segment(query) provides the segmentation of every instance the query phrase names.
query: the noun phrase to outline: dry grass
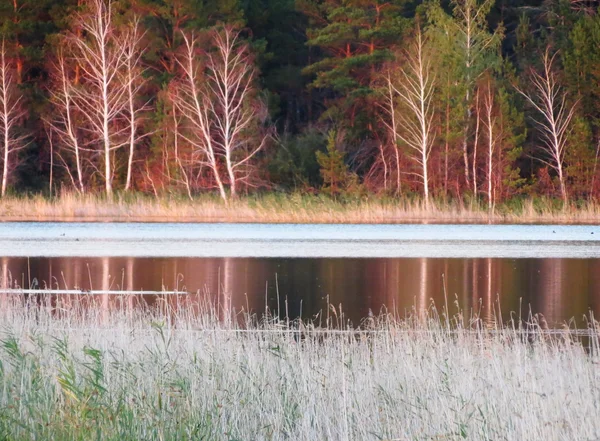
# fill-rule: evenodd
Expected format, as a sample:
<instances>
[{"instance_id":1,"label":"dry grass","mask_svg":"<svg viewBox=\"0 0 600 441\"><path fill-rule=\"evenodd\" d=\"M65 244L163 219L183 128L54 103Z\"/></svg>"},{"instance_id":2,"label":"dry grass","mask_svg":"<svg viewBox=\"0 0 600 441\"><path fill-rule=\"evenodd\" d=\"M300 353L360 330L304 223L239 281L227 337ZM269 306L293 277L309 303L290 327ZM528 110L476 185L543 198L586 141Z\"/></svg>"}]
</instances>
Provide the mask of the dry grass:
<instances>
[{"instance_id":1,"label":"dry grass","mask_svg":"<svg viewBox=\"0 0 600 441\"><path fill-rule=\"evenodd\" d=\"M176 197L167 196L159 198L137 195L121 195L110 201L98 196L67 194L55 199L49 199L39 196L24 198L7 198L0 200L0 219L7 221L72 221L211 222L304 223L414 223L418 222L447 223L457 222L468 223L600 223L600 205L591 203L562 210L553 200L526 200L497 207L492 213L476 203L439 202L426 209L421 201L368 198L345 201L337 201L317 196L272 194L244 198L225 204L216 198L204 197L193 201Z\"/></svg>"},{"instance_id":2,"label":"dry grass","mask_svg":"<svg viewBox=\"0 0 600 441\"><path fill-rule=\"evenodd\" d=\"M600 392L597 324L590 324L591 337L585 345L565 331L551 335L533 323L526 328L504 327L487 328L475 319L449 318L431 313L429 317L402 320L386 315L370 319L360 334L339 324L317 329L309 323L281 321L270 317L241 328L208 305L181 304L173 310L115 308L108 313L100 303L81 309L74 305L59 305L10 297L0 311L0 439L105 440L357 440L591 440L600 437L600 421L597 417Z\"/></svg>"}]
</instances>

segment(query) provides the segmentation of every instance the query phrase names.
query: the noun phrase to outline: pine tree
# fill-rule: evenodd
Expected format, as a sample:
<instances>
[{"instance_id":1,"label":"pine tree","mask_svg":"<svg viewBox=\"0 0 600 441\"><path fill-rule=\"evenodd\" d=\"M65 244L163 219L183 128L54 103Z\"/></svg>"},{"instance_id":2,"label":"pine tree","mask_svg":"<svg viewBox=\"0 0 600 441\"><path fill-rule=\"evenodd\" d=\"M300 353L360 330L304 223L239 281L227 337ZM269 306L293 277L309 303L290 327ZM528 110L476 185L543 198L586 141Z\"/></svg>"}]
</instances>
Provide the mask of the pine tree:
<instances>
[{"instance_id":1,"label":"pine tree","mask_svg":"<svg viewBox=\"0 0 600 441\"><path fill-rule=\"evenodd\" d=\"M391 57L391 48L400 43L406 24L400 16L403 0L382 1L378 0L305 0L300 3L301 8L311 20L311 26L308 31L308 46L319 49L323 55L321 59L312 63L303 71L314 76L311 87L324 91L326 112L320 117L330 119L349 130L350 134L356 136L367 130L373 116L370 110L374 107L369 104L373 96L372 80L380 65Z\"/></svg>"},{"instance_id":2,"label":"pine tree","mask_svg":"<svg viewBox=\"0 0 600 441\"><path fill-rule=\"evenodd\" d=\"M598 158L600 154L600 19L598 15L590 16L584 15L575 24L569 35L569 39L562 58L564 67L565 83L571 94L579 100L579 110L574 129L573 144L567 157L569 181L573 191L580 195L592 195L596 193L598 165Z\"/></svg>"},{"instance_id":3,"label":"pine tree","mask_svg":"<svg viewBox=\"0 0 600 441\"><path fill-rule=\"evenodd\" d=\"M337 133L334 129L328 133L327 146L327 152L316 151L317 161L321 168L320 172L323 180L323 185L321 189L324 193L332 196L336 196L342 193L347 187L349 183L350 177L347 166L344 161L344 153L338 150L337 145Z\"/></svg>"},{"instance_id":4,"label":"pine tree","mask_svg":"<svg viewBox=\"0 0 600 441\"><path fill-rule=\"evenodd\" d=\"M56 27L53 22L50 13L55 2L51 0L5 0L0 3L0 32L4 35L10 37L10 45L6 48L13 58L15 67L15 80L20 84L35 78L43 64L45 38L47 34L56 31Z\"/></svg>"},{"instance_id":5,"label":"pine tree","mask_svg":"<svg viewBox=\"0 0 600 441\"><path fill-rule=\"evenodd\" d=\"M572 131L568 147L565 154L565 172L571 197L588 197L593 194L595 185L598 158L596 149L592 141L592 133L590 121L582 117L578 117L573 120Z\"/></svg>"},{"instance_id":6,"label":"pine tree","mask_svg":"<svg viewBox=\"0 0 600 441\"><path fill-rule=\"evenodd\" d=\"M519 110L515 104L515 94L513 88L504 86L501 81L491 78L489 87L493 88L492 118L494 142L493 157L491 167L491 175L486 173L488 179L491 179L491 203L500 202L514 196L520 192L526 181L521 175L521 171L518 164L522 158L523 144L526 138L526 132L525 117L523 111Z\"/></svg>"},{"instance_id":7,"label":"pine tree","mask_svg":"<svg viewBox=\"0 0 600 441\"><path fill-rule=\"evenodd\" d=\"M309 115L310 94L306 87L310 78L302 74L302 69L306 66L308 59L308 48L306 44L306 29L308 22L307 17L297 9L295 0L249 0L245 2L244 12L248 28L252 29L253 44L259 55L257 60L263 84L268 91L271 115L277 121L280 131L288 133L297 133L307 122Z\"/></svg>"}]
</instances>

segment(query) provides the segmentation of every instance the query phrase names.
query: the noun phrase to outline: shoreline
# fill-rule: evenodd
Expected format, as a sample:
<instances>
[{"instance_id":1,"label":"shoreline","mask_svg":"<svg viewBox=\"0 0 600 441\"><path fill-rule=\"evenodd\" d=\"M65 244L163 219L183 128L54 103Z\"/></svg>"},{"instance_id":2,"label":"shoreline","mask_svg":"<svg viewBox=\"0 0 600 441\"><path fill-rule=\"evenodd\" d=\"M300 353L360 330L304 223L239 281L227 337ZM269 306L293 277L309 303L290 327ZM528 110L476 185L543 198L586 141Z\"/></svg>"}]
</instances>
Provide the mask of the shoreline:
<instances>
[{"instance_id":1,"label":"shoreline","mask_svg":"<svg viewBox=\"0 0 600 441\"><path fill-rule=\"evenodd\" d=\"M420 201L367 198L347 201L337 201L316 196L271 194L241 198L226 204L212 197L200 197L193 201L170 196L156 198L140 195L121 195L110 201L98 196L68 194L55 199L50 199L39 196L20 198L10 196L0 200L0 222L106 222L125 223L129 222L152 223L199 223L350 224L570 224L592 225L600 223L600 203L584 203L580 207L558 208L555 200L526 200L500 205L492 212L477 203L439 202L426 209Z\"/></svg>"}]
</instances>

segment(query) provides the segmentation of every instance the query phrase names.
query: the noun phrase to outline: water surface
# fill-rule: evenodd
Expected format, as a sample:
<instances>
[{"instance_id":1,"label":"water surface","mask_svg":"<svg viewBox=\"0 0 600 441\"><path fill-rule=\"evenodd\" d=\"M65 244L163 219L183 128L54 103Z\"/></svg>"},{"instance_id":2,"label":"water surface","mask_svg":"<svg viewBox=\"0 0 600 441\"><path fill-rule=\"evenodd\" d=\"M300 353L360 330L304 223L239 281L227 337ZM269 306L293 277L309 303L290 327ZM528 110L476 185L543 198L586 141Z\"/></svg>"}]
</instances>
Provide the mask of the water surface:
<instances>
[{"instance_id":1,"label":"water surface","mask_svg":"<svg viewBox=\"0 0 600 441\"><path fill-rule=\"evenodd\" d=\"M458 257L600 257L600 227L592 226L470 225L355 225L265 224L213 224L83 223L33 223L0 223L0 255L30 257L84 256L193 257Z\"/></svg>"},{"instance_id":2,"label":"water surface","mask_svg":"<svg viewBox=\"0 0 600 441\"><path fill-rule=\"evenodd\" d=\"M208 294L214 302L230 307L261 313L267 304L272 311L279 307L282 316L286 302L289 316L313 317L327 308L328 302L338 308L341 304L346 317L357 323L371 312L376 313L385 308L402 313L427 310L434 304L440 309L447 301L452 311L476 311L490 319L500 312L506 319L513 310L543 314L549 323L556 324L574 317L580 320L590 309L600 314L600 260L596 259L418 258L364 258L356 259L334 258L111 258L5 258L0 259L3 275L14 284L23 287L50 287L54 289L111 290L177 290L197 293L198 299Z\"/></svg>"},{"instance_id":3,"label":"water surface","mask_svg":"<svg viewBox=\"0 0 600 441\"><path fill-rule=\"evenodd\" d=\"M582 324L581 318L590 311L600 314L600 228L593 226L379 225L197 224L124 224L0 223L0 248L1 278L3 286L31 288L118 290L184 290L199 298L207 295L219 305L261 313L266 307L294 317L312 318L332 304L355 323L372 313L385 309L403 313L448 305L451 310L476 311L489 319L500 314L506 319L513 311L538 314L553 326L575 317Z\"/></svg>"}]
</instances>

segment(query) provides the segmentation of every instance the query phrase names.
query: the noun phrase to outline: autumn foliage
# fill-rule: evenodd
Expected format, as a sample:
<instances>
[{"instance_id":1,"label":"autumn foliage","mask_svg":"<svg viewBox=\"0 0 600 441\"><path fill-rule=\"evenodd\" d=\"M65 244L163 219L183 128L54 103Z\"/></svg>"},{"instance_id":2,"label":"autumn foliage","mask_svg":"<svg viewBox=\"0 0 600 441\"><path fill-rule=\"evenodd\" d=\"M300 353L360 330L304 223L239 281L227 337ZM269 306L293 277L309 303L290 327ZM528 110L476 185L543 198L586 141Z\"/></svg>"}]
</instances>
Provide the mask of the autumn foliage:
<instances>
[{"instance_id":1,"label":"autumn foliage","mask_svg":"<svg viewBox=\"0 0 600 441\"><path fill-rule=\"evenodd\" d=\"M498 204L518 196L560 197L565 204L577 200L596 200L600 193L598 162L600 154L600 22L597 6L582 8L551 1L535 8L520 0L508 7L489 0L428 1L416 8L402 0L237 0L198 2L187 0L43 0L33 3L17 0L0 4L0 77L1 193L31 191L54 195L61 192L104 193L110 198L114 192L175 193L192 198L213 191L225 201L256 191L304 191L338 196L370 193L401 198L421 197L425 206L435 199L479 200L491 210Z\"/></svg>"}]
</instances>

